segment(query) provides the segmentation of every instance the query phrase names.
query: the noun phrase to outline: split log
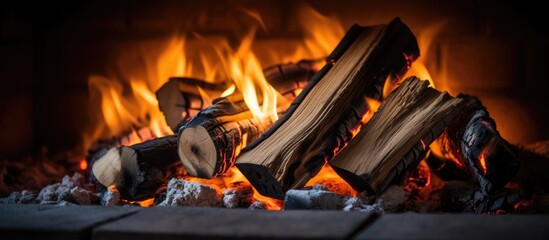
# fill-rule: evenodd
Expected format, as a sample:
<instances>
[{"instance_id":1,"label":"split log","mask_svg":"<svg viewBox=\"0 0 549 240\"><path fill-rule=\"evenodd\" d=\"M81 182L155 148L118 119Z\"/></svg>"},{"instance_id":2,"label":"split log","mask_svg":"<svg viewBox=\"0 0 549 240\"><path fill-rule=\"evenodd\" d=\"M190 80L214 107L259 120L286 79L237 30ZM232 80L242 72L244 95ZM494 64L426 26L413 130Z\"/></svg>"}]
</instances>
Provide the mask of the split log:
<instances>
[{"instance_id":1,"label":"split log","mask_svg":"<svg viewBox=\"0 0 549 240\"><path fill-rule=\"evenodd\" d=\"M200 80L189 78L177 77L179 78L172 78L156 92L160 110L163 112L167 122L171 129L175 132L195 115L200 111L211 105L211 99L218 98L229 86L229 81L225 81L218 83L210 83ZM316 66L316 61L312 60L302 60L296 63L279 64L265 69L264 74L267 81L280 93L287 98L295 98L317 71Z\"/></svg>"},{"instance_id":2,"label":"split log","mask_svg":"<svg viewBox=\"0 0 549 240\"><path fill-rule=\"evenodd\" d=\"M232 96L231 99L220 98L211 106L200 112L179 129L179 155L185 169L189 175L202 178L212 178L223 174L233 165L238 154L244 147L258 138L266 129L272 125L272 121L268 119L259 120L254 118L244 101ZM264 70L266 77L276 90L283 95L288 102L292 102L299 93L298 91L307 84L314 70L314 61L301 61L296 64L287 64L275 66Z\"/></svg>"},{"instance_id":3,"label":"split log","mask_svg":"<svg viewBox=\"0 0 549 240\"><path fill-rule=\"evenodd\" d=\"M102 157L93 164L92 171L97 180L104 186L108 186L115 185L124 199L129 200L143 200L154 196L158 188L169 180L177 175L177 169L181 166L175 149L177 148L177 135L171 135L164 137L158 138L140 143L135 145L116 148L112 148Z\"/></svg>"},{"instance_id":4,"label":"split log","mask_svg":"<svg viewBox=\"0 0 549 240\"><path fill-rule=\"evenodd\" d=\"M415 77L409 77L398 88L389 95L372 118L338 155L329 162L335 171L354 188L359 191L367 191L371 194L380 194L395 181L399 180L407 170L412 169L424 158L430 144L443 133L446 126L457 117L462 108L462 100L428 87L429 81L421 81Z\"/></svg>"},{"instance_id":5,"label":"split log","mask_svg":"<svg viewBox=\"0 0 549 240\"><path fill-rule=\"evenodd\" d=\"M330 159L355 128L360 125L360 121L367 108L364 101L365 96L379 100L384 81L389 74L402 74L419 53L416 39L409 29L398 18L389 24L365 28L355 25L350 29L331 55L327 59L327 63L306 87L292 104L285 115L281 118L264 134L255 142L243 149L236 162L238 168L262 195L283 199L285 191L291 188L300 188L321 169L326 160Z\"/></svg>"},{"instance_id":6,"label":"split log","mask_svg":"<svg viewBox=\"0 0 549 240\"><path fill-rule=\"evenodd\" d=\"M244 101L233 102L223 97L213 105L200 112L179 130L179 140L178 153L185 169L189 175L204 178L211 178L223 174L233 165L237 155L243 147L259 137L272 122L266 120L262 121L254 118Z\"/></svg>"}]
</instances>

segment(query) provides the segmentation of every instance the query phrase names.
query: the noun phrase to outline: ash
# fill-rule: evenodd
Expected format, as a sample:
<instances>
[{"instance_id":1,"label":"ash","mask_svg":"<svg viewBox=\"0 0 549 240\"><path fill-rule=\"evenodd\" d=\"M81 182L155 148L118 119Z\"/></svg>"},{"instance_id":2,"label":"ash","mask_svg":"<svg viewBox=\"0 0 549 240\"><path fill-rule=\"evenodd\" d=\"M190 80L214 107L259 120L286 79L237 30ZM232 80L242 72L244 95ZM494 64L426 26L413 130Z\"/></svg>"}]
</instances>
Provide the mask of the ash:
<instances>
[{"instance_id":1,"label":"ash","mask_svg":"<svg viewBox=\"0 0 549 240\"><path fill-rule=\"evenodd\" d=\"M68 205L86 205L93 204L98 202L98 198L96 194L89 190L87 186L85 186L85 179L80 173L76 173L71 177L67 175L64 176L61 182L49 185L45 187L38 193L30 191L24 190L20 192L13 192L7 197L0 200L1 203L21 204L32 204L55 205L59 205L63 206Z\"/></svg>"},{"instance_id":2,"label":"ash","mask_svg":"<svg viewBox=\"0 0 549 240\"><path fill-rule=\"evenodd\" d=\"M187 206L210 207L219 207L223 205L218 195L216 190L210 186L198 183L188 181L180 179L172 178L168 184L167 190L166 199L157 206Z\"/></svg>"},{"instance_id":3,"label":"ash","mask_svg":"<svg viewBox=\"0 0 549 240\"><path fill-rule=\"evenodd\" d=\"M304 209L327 210L357 211L380 214L383 214L387 212L399 212L403 210L405 192L401 187L395 185L390 187L382 194L377 198L364 192L355 197L340 195L330 191L324 185L315 185L309 188L298 190L289 190L286 195L284 203L285 209Z\"/></svg>"}]
</instances>

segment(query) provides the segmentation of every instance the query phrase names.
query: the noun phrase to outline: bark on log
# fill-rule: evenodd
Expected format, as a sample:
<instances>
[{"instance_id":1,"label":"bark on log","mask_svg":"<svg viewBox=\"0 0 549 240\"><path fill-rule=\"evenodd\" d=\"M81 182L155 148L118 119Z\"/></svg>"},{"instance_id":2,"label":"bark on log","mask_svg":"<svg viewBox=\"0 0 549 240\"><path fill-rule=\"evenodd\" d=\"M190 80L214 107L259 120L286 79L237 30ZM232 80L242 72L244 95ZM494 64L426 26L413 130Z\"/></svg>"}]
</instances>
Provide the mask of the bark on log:
<instances>
[{"instance_id":1,"label":"bark on log","mask_svg":"<svg viewBox=\"0 0 549 240\"><path fill-rule=\"evenodd\" d=\"M154 196L158 188L167 182L171 178L177 176L177 169L181 166L175 149L177 148L177 135L171 135L164 137L158 138L134 145L116 148L112 148L102 157L93 164L92 169L95 177L102 185L106 186L115 185L121 194L122 198L129 200L143 200Z\"/></svg>"},{"instance_id":2,"label":"bark on log","mask_svg":"<svg viewBox=\"0 0 549 240\"><path fill-rule=\"evenodd\" d=\"M496 128L495 122L489 115L487 110L477 98L466 95L457 96L461 98L466 102L465 109L459 119L453 124L448 127L441 141L441 145L444 151L450 152L464 165L469 177L478 187L474 198L475 212L480 213L490 211L491 206L490 199L499 191L514 177L519 168L520 161L514 152L510 144L502 138Z\"/></svg>"},{"instance_id":3,"label":"bark on log","mask_svg":"<svg viewBox=\"0 0 549 240\"><path fill-rule=\"evenodd\" d=\"M347 138L346 133L360 125L360 121L367 108L364 102L365 97L380 99L384 81L390 73L400 75L418 55L419 51L415 37L405 25L397 19L387 25L363 28L354 25L327 60L327 64L312 80L289 108L286 114L256 141L244 149L237 160L236 165L262 195L283 199L285 191L291 188L300 188L313 176L318 172L326 160L330 159Z\"/></svg>"},{"instance_id":4,"label":"bark on log","mask_svg":"<svg viewBox=\"0 0 549 240\"><path fill-rule=\"evenodd\" d=\"M179 130L179 141L178 152L184 167L189 175L204 178L211 178L224 173L233 165L236 158L241 149L252 141L258 138L272 122L255 120L244 101L234 103L224 98L216 102L211 106L200 112Z\"/></svg>"},{"instance_id":5,"label":"bark on log","mask_svg":"<svg viewBox=\"0 0 549 240\"><path fill-rule=\"evenodd\" d=\"M339 175L358 191L368 191L372 194L380 194L392 183L399 180L411 168L415 168L424 157L431 142L441 135L448 124L456 118L462 108L462 100L428 87L429 83L425 81L421 81L415 77L410 77L401 84L398 89L391 93L371 119L362 129L355 138L351 140L345 149L333 159L329 163Z\"/></svg>"},{"instance_id":6,"label":"bark on log","mask_svg":"<svg viewBox=\"0 0 549 240\"><path fill-rule=\"evenodd\" d=\"M127 147L119 147L128 143L123 140L115 139L89 156L93 156L89 162L90 170L99 182L106 186L116 184L120 191L127 200L138 200L153 197L156 190L167 182L165 178L171 176L176 170L175 166L179 165L177 136L171 136L166 139L162 138ZM240 149L242 145L256 138L260 133L264 131L264 127L256 122L252 117L246 106L241 101L231 104L227 104L227 100L218 99L207 113L200 114L191 125L196 126L205 126L209 129L216 147L219 151L214 154L218 160L227 160L220 163L219 168L225 171L234 159L236 151ZM211 101L204 99L197 90L197 86L212 96L219 96L223 90L227 88L227 84L214 84L190 78L171 78L157 93L160 107L163 111L170 126L177 130L179 125L186 123L193 116L210 105ZM281 64L267 68L264 72L268 81L289 100L293 99L314 74L316 70L314 60L302 60L297 63ZM122 163L133 163L129 165L131 169L138 169L133 165L153 166L149 169L136 170L128 171L122 168ZM158 154L155 149L139 150L146 147L155 145L163 147ZM134 157L133 148L144 152L146 157ZM166 158L156 159L154 155L167 156ZM130 178L125 181L119 180L125 175ZM243 132L247 132L246 139L241 139ZM114 165L116 168L108 168L109 164ZM139 176L149 176L145 179ZM95 167L97 160L99 164Z\"/></svg>"},{"instance_id":7,"label":"bark on log","mask_svg":"<svg viewBox=\"0 0 549 240\"><path fill-rule=\"evenodd\" d=\"M203 109L207 107L211 104L211 99L206 99L205 95L200 93L199 88L207 94L207 96L219 96L223 91L229 87L226 81L218 83L210 83L200 80L189 78L177 77L173 77L156 92L160 110L163 112L169 126L175 131L178 129L181 124L189 120L193 116Z\"/></svg>"},{"instance_id":8,"label":"bark on log","mask_svg":"<svg viewBox=\"0 0 549 240\"><path fill-rule=\"evenodd\" d=\"M501 189L516 173L519 167L519 160L513 151L510 144L502 138L496 128L496 124L480 101L474 97L465 95L460 95L466 102L466 109L463 113L460 120L448 127L446 136L447 140L447 144L441 144L447 147L446 151L452 151L453 155L457 157L467 169L470 175L479 187L481 192L488 194L493 191Z\"/></svg>"},{"instance_id":9,"label":"bark on log","mask_svg":"<svg viewBox=\"0 0 549 240\"><path fill-rule=\"evenodd\" d=\"M160 108L163 113L170 128L175 132L195 115L200 111L211 105L211 100L220 97L221 93L229 87L229 81L225 81L218 83L208 83L204 81L188 78L170 78L170 80L159 89L156 93ZM317 71L316 66L316 61L312 60L302 60L296 63L279 64L265 69L264 74L268 82L280 93L285 97L293 99L299 94L299 90L303 88ZM200 94L199 86L207 96Z\"/></svg>"}]
</instances>

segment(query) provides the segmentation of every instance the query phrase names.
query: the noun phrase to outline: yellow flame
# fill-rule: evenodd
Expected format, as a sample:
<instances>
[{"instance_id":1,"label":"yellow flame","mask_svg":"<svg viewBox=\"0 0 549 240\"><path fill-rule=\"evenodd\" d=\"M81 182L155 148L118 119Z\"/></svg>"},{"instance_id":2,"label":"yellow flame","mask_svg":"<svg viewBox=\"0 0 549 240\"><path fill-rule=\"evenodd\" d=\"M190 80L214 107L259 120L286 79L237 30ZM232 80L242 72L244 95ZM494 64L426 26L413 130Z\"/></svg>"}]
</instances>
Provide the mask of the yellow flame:
<instances>
[{"instance_id":1,"label":"yellow flame","mask_svg":"<svg viewBox=\"0 0 549 240\"><path fill-rule=\"evenodd\" d=\"M221 59L225 70L228 76L232 81L236 88L241 93L246 104L256 119L270 119L274 121L278 119L277 108L277 98L279 94L276 91L266 80L260 63L251 49L252 44L255 34L255 29L252 29L244 38L236 52L234 52L229 49L217 49L219 56L226 56Z\"/></svg>"},{"instance_id":2,"label":"yellow flame","mask_svg":"<svg viewBox=\"0 0 549 240\"><path fill-rule=\"evenodd\" d=\"M231 95L235 92L236 88L237 87L233 84L223 92L222 93L220 96L222 97L226 97Z\"/></svg>"},{"instance_id":3,"label":"yellow flame","mask_svg":"<svg viewBox=\"0 0 549 240\"><path fill-rule=\"evenodd\" d=\"M192 64L188 63L183 53L184 42L182 38L172 38L162 47L139 46L135 49L127 50L126 54L121 54L117 68L111 70L120 74L108 76L94 74L89 76L88 83L92 105L90 112L93 123L84 133L83 140L84 150L88 149L91 144L98 139L119 136L125 132L134 131L147 126L154 134L153 138L172 133L158 107L158 103L155 96L155 91L159 88L172 76L181 76L185 74L191 74ZM141 66L133 63L140 62ZM99 105L101 110L96 110ZM139 139L143 141L148 139Z\"/></svg>"}]
</instances>

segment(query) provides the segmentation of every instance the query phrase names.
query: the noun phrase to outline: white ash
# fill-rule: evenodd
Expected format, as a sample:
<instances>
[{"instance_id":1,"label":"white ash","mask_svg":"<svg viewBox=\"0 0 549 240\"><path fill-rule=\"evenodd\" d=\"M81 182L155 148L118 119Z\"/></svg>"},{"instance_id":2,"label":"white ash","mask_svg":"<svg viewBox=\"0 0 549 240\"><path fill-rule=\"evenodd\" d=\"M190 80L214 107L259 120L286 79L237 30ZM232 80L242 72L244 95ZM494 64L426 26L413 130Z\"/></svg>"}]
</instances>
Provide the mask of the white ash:
<instances>
[{"instance_id":1,"label":"white ash","mask_svg":"<svg viewBox=\"0 0 549 240\"><path fill-rule=\"evenodd\" d=\"M338 195L333 192L329 191L323 186L319 185L316 185L309 189L296 190L294 189L287 191L284 202L285 209L311 209L328 210L341 209L342 205L342 198Z\"/></svg>"},{"instance_id":2,"label":"white ash","mask_svg":"<svg viewBox=\"0 0 549 240\"><path fill-rule=\"evenodd\" d=\"M71 189L77 186L78 187L84 187L84 185L85 179L83 175L77 172L75 173L74 173L72 177L70 177L67 175L64 176L61 182L61 185Z\"/></svg>"},{"instance_id":3,"label":"white ash","mask_svg":"<svg viewBox=\"0 0 549 240\"><path fill-rule=\"evenodd\" d=\"M186 181L187 180L179 180L173 177L168 184L166 198L159 206L188 206L211 207L216 207L222 204L219 198L215 189L210 186L198 183Z\"/></svg>"},{"instance_id":4,"label":"white ash","mask_svg":"<svg viewBox=\"0 0 549 240\"><path fill-rule=\"evenodd\" d=\"M400 212L404 209L404 205L405 191L400 186L396 185L389 186L379 197L380 200L382 200L382 206L385 211L389 213Z\"/></svg>"},{"instance_id":5,"label":"white ash","mask_svg":"<svg viewBox=\"0 0 549 240\"><path fill-rule=\"evenodd\" d=\"M57 191L60 185L60 183L55 183L57 184L52 184L45 187L39 192L37 200L42 204L44 202L57 202L57 200L58 196Z\"/></svg>"},{"instance_id":6,"label":"white ash","mask_svg":"<svg viewBox=\"0 0 549 240\"><path fill-rule=\"evenodd\" d=\"M27 204L36 203L37 195L37 193L30 191L24 190L20 192L12 192L8 197L1 199L0 198L0 203L13 204Z\"/></svg>"},{"instance_id":7,"label":"white ash","mask_svg":"<svg viewBox=\"0 0 549 240\"><path fill-rule=\"evenodd\" d=\"M77 205L71 202L66 201L62 201L56 204L59 206L68 206Z\"/></svg>"},{"instance_id":8,"label":"white ash","mask_svg":"<svg viewBox=\"0 0 549 240\"><path fill-rule=\"evenodd\" d=\"M67 205L67 203L74 203L82 205L90 204L95 201L96 195L83 188L84 178L80 173L75 173L71 178L67 175L62 179L61 183L57 183L49 185L43 188L39 193L37 198L35 202L41 204L45 205L54 204L62 205Z\"/></svg>"},{"instance_id":9,"label":"white ash","mask_svg":"<svg viewBox=\"0 0 549 240\"><path fill-rule=\"evenodd\" d=\"M263 202L259 201L255 200L257 201L255 201L250 205L248 209L253 210L266 210L266 206Z\"/></svg>"},{"instance_id":10,"label":"white ash","mask_svg":"<svg viewBox=\"0 0 549 240\"><path fill-rule=\"evenodd\" d=\"M120 194L118 190L117 189L113 189L109 188L103 193L103 196L101 200L101 205L106 206L114 206L119 205L120 199Z\"/></svg>"},{"instance_id":11,"label":"white ash","mask_svg":"<svg viewBox=\"0 0 549 240\"><path fill-rule=\"evenodd\" d=\"M237 181L230 184L224 192L223 195L223 205L227 208L249 208L253 201L253 194L254 192L252 186L249 184L241 181Z\"/></svg>"},{"instance_id":12,"label":"white ash","mask_svg":"<svg viewBox=\"0 0 549 240\"><path fill-rule=\"evenodd\" d=\"M372 213L380 214L384 214L385 212L382 206L382 201L380 200L373 204L364 204L364 203L361 199L356 197L352 197L347 200L344 204L343 211L356 211Z\"/></svg>"}]
</instances>

